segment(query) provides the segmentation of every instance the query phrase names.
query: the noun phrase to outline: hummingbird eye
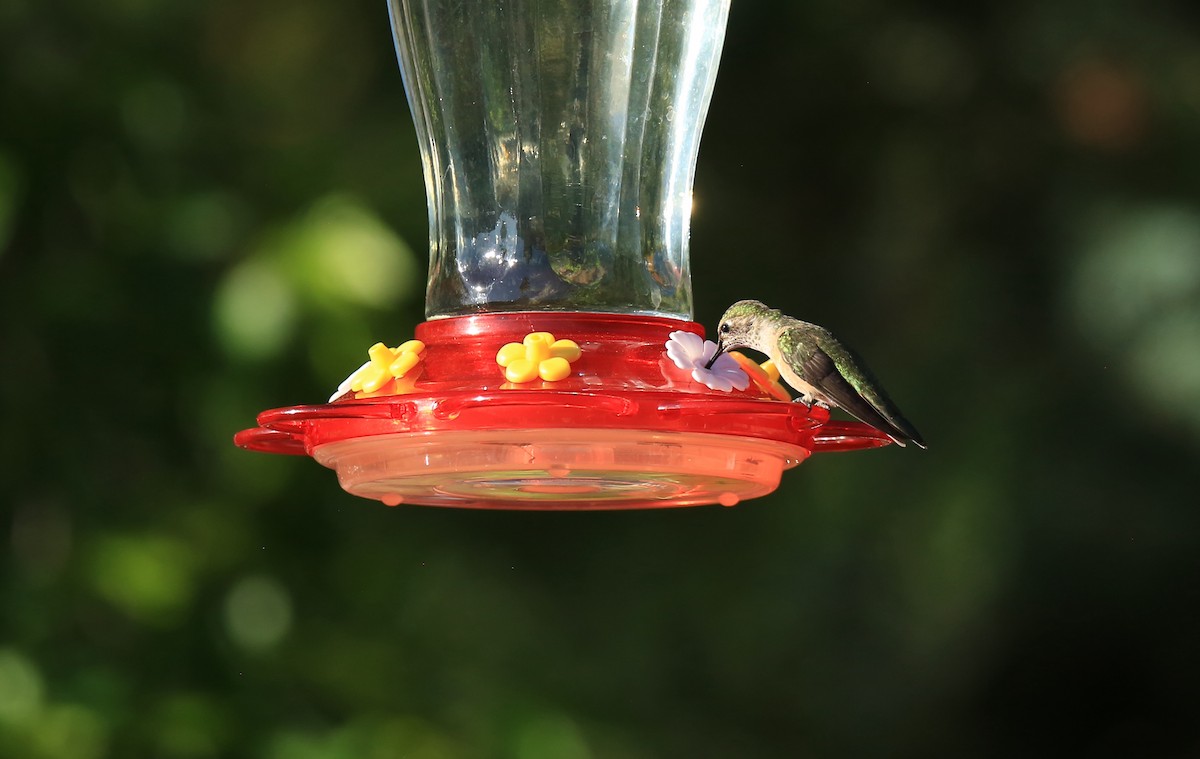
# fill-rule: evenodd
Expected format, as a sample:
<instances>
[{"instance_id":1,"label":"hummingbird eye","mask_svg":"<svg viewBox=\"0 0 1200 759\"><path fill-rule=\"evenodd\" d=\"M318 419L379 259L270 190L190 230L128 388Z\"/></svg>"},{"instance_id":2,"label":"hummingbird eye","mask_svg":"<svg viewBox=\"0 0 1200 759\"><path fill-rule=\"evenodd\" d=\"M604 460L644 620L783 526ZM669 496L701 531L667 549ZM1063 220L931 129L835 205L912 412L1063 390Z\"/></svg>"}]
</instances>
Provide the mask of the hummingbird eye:
<instances>
[{"instance_id":1,"label":"hummingbird eye","mask_svg":"<svg viewBox=\"0 0 1200 759\"><path fill-rule=\"evenodd\" d=\"M720 325L719 330L722 334L727 334L730 332L731 328L730 324L727 322Z\"/></svg>"}]
</instances>

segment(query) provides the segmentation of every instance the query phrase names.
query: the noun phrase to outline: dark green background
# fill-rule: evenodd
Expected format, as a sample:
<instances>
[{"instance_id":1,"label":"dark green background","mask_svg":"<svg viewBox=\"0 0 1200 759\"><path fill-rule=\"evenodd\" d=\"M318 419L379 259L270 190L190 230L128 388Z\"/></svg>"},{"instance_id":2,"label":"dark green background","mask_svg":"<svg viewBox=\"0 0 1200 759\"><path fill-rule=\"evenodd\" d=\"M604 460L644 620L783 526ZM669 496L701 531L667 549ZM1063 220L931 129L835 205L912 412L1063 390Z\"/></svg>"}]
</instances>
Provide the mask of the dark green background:
<instances>
[{"instance_id":1,"label":"dark green background","mask_svg":"<svg viewBox=\"0 0 1200 759\"><path fill-rule=\"evenodd\" d=\"M789 473L777 494L730 509L590 514L523 514L384 507L343 494L331 473L308 460L240 452L229 440L263 408L324 400L375 340L406 340L421 317L426 223L419 160L382 0L2 1L0 5L0 553L0 756L39 759L254 757L273 759L708 757L1184 757L1200 755L1200 459L1200 21L1192 3L1074 0L999 2L736 2L698 170L691 255L698 319L711 326L728 302L750 296L833 328L868 358L932 447L820 456Z\"/></svg>"}]
</instances>

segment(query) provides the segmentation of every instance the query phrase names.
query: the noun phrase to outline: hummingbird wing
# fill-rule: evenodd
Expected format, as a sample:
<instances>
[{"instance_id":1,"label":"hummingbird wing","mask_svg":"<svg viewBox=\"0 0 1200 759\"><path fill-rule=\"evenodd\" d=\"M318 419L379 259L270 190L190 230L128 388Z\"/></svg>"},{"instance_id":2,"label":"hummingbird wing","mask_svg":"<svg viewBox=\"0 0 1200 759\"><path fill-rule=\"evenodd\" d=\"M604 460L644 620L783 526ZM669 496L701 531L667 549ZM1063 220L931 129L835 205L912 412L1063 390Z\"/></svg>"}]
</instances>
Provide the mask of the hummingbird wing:
<instances>
[{"instance_id":1,"label":"hummingbird wing","mask_svg":"<svg viewBox=\"0 0 1200 759\"><path fill-rule=\"evenodd\" d=\"M798 375L836 405L859 420L878 428L886 433L901 446L911 442L922 448L927 447L916 429L906 420L860 357L842 344L827 330L817 325L804 324L786 328L779 335L778 344L784 358Z\"/></svg>"}]
</instances>

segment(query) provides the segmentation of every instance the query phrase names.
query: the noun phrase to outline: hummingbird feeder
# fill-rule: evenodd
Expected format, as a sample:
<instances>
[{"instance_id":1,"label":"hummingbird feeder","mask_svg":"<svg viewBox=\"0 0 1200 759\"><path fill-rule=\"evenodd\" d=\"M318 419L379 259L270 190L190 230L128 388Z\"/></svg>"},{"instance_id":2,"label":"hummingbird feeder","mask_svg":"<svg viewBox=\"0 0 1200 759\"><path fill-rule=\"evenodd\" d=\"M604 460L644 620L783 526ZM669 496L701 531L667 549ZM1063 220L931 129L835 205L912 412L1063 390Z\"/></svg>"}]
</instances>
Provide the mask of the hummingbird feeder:
<instances>
[{"instance_id":1,"label":"hummingbird feeder","mask_svg":"<svg viewBox=\"0 0 1200 759\"><path fill-rule=\"evenodd\" d=\"M430 224L430 255L425 322L393 347L379 342L327 403L267 410L234 442L253 451L308 455L335 471L345 491L385 503L509 509L618 509L736 503L774 491L784 471L818 452L878 447L891 440L865 423L831 422L826 409L793 402L770 365L726 353L708 367L715 347L692 317L688 238L695 159L722 46L730 0L680 0L508 3L479 0L390 0L389 10L398 56L422 154Z\"/></svg>"}]
</instances>

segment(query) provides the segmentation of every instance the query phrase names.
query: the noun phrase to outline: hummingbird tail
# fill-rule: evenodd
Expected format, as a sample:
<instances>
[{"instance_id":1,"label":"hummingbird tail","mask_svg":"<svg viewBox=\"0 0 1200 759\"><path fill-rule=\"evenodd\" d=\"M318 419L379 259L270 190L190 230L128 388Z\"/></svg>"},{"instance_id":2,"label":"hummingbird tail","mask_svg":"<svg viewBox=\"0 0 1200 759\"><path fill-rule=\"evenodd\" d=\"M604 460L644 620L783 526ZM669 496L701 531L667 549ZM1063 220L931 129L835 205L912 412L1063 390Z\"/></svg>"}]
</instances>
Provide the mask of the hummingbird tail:
<instances>
[{"instance_id":1,"label":"hummingbird tail","mask_svg":"<svg viewBox=\"0 0 1200 759\"><path fill-rule=\"evenodd\" d=\"M927 445L914 428L904 420L899 420L903 422L903 426L895 424L891 419L888 419L888 428L883 430L889 435L896 444L902 447L906 447L910 443L923 450L927 449Z\"/></svg>"}]
</instances>

